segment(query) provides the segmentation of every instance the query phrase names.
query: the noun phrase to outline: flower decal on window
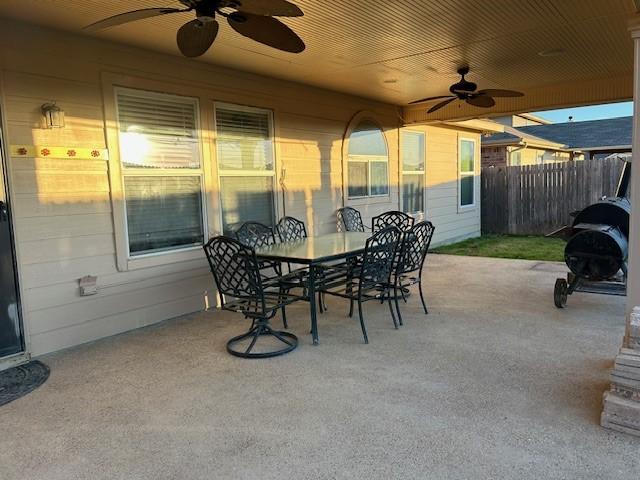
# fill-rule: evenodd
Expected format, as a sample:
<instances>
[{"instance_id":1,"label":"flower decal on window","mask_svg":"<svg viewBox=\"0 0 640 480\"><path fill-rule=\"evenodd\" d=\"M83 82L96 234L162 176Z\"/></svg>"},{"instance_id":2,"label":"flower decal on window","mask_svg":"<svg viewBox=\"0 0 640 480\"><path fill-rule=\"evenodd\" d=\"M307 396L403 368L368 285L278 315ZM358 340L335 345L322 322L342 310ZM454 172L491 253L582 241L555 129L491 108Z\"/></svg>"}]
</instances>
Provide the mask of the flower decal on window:
<instances>
[{"instance_id":1,"label":"flower decal on window","mask_svg":"<svg viewBox=\"0 0 640 480\"><path fill-rule=\"evenodd\" d=\"M26 155L27 153L27 148L23 147L21 147L17 149L17 154L20 155Z\"/></svg>"},{"instance_id":2,"label":"flower decal on window","mask_svg":"<svg viewBox=\"0 0 640 480\"><path fill-rule=\"evenodd\" d=\"M92 150L91 152L91 156L95 158L100 157L100 151L96 150Z\"/></svg>"},{"instance_id":3,"label":"flower decal on window","mask_svg":"<svg viewBox=\"0 0 640 480\"><path fill-rule=\"evenodd\" d=\"M40 154L43 156L49 156L51 152L50 151L49 149L45 148L44 148L40 150Z\"/></svg>"},{"instance_id":4,"label":"flower decal on window","mask_svg":"<svg viewBox=\"0 0 640 480\"><path fill-rule=\"evenodd\" d=\"M71 157L75 157L77 154L76 150L72 149L71 149L67 151L67 156Z\"/></svg>"}]
</instances>

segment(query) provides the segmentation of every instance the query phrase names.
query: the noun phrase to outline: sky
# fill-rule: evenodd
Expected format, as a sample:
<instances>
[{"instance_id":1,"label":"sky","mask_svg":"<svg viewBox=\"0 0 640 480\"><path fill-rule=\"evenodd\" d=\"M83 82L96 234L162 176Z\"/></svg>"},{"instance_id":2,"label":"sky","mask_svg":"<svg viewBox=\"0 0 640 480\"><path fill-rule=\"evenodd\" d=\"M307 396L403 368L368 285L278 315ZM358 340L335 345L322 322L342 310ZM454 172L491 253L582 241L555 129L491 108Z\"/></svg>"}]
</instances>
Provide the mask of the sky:
<instances>
[{"instance_id":1,"label":"sky","mask_svg":"<svg viewBox=\"0 0 640 480\"><path fill-rule=\"evenodd\" d=\"M571 108L544 111L532 112L531 113L556 123L566 122L569 121L569 116L573 116L573 121L584 121L629 116L633 115L633 102L622 102L591 106Z\"/></svg>"}]
</instances>

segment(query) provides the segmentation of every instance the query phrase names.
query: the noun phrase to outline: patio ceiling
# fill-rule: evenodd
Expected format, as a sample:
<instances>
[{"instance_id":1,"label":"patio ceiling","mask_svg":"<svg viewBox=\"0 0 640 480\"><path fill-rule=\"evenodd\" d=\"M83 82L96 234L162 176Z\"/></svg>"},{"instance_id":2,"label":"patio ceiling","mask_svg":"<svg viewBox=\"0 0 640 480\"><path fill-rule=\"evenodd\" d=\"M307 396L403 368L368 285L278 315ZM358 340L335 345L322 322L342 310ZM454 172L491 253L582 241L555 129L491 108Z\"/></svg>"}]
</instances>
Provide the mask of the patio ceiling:
<instances>
[{"instance_id":1,"label":"patio ceiling","mask_svg":"<svg viewBox=\"0 0 640 480\"><path fill-rule=\"evenodd\" d=\"M376 2L361 0L294 0L306 12L304 17L283 20L297 31L307 44L306 51L298 55L280 52L243 38L224 24L215 44L204 56L197 60L355 94L399 105L421 97L445 94L449 85L457 80L456 67L469 63L472 72L469 78L484 88L507 88L521 90L527 94L523 99L503 99L490 111L453 104L431 116L426 115L424 106L404 109L407 122L470 117L572 104L604 102L628 98L632 96L633 46L626 24L636 11L634 0L477 0L403 0ZM155 0L69 0L62 2L35 0L6 0L0 3L0 15L81 34L82 26L108 16L138 8L180 5L177 1ZM185 13L144 20L94 34L101 38L176 55L175 32L180 25L192 18L192 14ZM559 50L558 55L543 55Z\"/></svg>"}]
</instances>

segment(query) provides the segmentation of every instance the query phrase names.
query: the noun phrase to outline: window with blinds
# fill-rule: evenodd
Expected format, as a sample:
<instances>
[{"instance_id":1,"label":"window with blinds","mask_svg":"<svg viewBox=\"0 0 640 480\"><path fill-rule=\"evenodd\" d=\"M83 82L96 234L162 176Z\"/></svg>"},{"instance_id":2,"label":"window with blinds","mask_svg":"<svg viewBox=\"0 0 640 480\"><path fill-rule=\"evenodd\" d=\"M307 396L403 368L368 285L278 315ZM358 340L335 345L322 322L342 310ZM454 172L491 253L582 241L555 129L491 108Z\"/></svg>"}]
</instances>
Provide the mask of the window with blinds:
<instances>
[{"instance_id":1,"label":"window with blinds","mask_svg":"<svg viewBox=\"0 0 640 480\"><path fill-rule=\"evenodd\" d=\"M130 257L185 248L203 244L204 239L204 228L202 204L202 172L199 140L197 100L186 97L119 88L116 92L120 156L122 167L129 252Z\"/></svg>"},{"instance_id":2,"label":"window with blinds","mask_svg":"<svg viewBox=\"0 0 640 480\"><path fill-rule=\"evenodd\" d=\"M425 133L416 131L402 131L401 136L402 185L402 200L403 210L405 213L414 214L424 212L424 191L425 169Z\"/></svg>"},{"instance_id":3,"label":"window with blinds","mask_svg":"<svg viewBox=\"0 0 640 480\"><path fill-rule=\"evenodd\" d=\"M365 120L358 124L351 134L349 139L347 164L348 184L348 198L353 198L388 195L389 191L388 156L387 146L382 130L371 121Z\"/></svg>"},{"instance_id":4,"label":"window with blinds","mask_svg":"<svg viewBox=\"0 0 640 480\"><path fill-rule=\"evenodd\" d=\"M271 111L225 104L216 106L215 113L216 118L217 160L220 179L220 188L223 230L225 234L231 234L245 221L255 221L271 226L275 225L275 181L274 155Z\"/></svg>"}]
</instances>

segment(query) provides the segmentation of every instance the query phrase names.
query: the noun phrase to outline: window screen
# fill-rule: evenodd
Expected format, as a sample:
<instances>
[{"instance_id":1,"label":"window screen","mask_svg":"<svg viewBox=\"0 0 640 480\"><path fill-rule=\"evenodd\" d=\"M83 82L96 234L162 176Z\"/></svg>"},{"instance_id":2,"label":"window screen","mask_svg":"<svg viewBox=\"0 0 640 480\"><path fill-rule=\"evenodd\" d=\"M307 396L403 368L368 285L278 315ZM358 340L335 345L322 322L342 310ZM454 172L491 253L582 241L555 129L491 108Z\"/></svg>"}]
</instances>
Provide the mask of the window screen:
<instances>
[{"instance_id":1,"label":"window screen","mask_svg":"<svg viewBox=\"0 0 640 480\"><path fill-rule=\"evenodd\" d=\"M424 190L425 168L425 133L414 131L402 131L401 137L402 179L402 198L403 212L412 214L424 212Z\"/></svg>"},{"instance_id":2,"label":"window screen","mask_svg":"<svg viewBox=\"0 0 640 480\"><path fill-rule=\"evenodd\" d=\"M387 145L382 131L377 125L370 121L364 119L353 131L349 139L348 152L348 197L380 196L389 194L388 154Z\"/></svg>"},{"instance_id":3,"label":"window screen","mask_svg":"<svg viewBox=\"0 0 640 480\"><path fill-rule=\"evenodd\" d=\"M271 226L275 225L274 184L275 176L271 116L271 112L264 110L224 105L216 107L217 160L220 178L220 190L222 211L223 229L226 234L230 234L246 221L256 221Z\"/></svg>"},{"instance_id":4,"label":"window screen","mask_svg":"<svg viewBox=\"0 0 640 480\"><path fill-rule=\"evenodd\" d=\"M173 250L203 244L204 232L202 206L202 176L197 121L197 102L189 98L127 89L116 91L117 104L120 156L122 167L129 252L130 256Z\"/></svg>"},{"instance_id":5,"label":"window screen","mask_svg":"<svg viewBox=\"0 0 640 480\"><path fill-rule=\"evenodd\" d=\"M475 205L475 142L470 140L460 140L460 157L459 161L460 167L459 184L460 207Z\"/></svg>"}]
</instances>

